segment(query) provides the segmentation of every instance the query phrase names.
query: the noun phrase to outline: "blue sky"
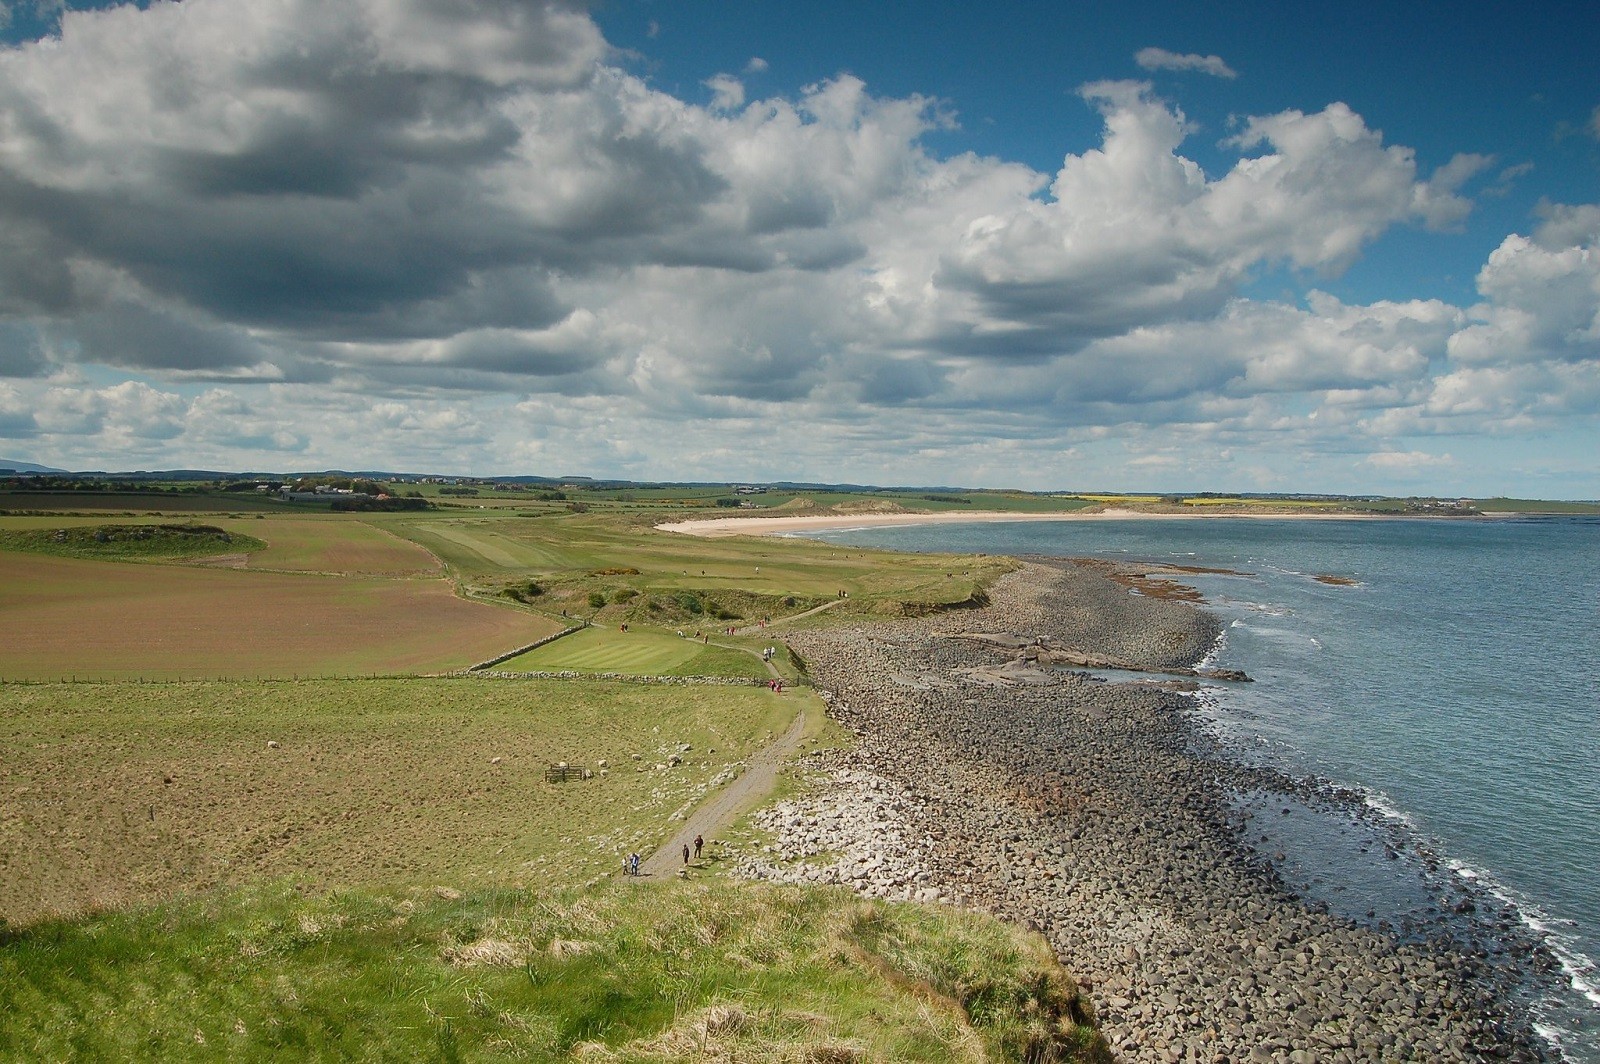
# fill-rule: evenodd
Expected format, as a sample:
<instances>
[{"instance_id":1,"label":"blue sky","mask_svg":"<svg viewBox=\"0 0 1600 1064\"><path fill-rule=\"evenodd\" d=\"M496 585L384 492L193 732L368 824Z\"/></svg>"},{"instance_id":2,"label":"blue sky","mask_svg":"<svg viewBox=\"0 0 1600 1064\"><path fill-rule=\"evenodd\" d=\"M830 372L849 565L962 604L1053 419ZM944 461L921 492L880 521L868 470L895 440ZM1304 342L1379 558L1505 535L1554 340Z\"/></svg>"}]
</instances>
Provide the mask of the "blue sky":
<instances>
[{"instance_id":1,"label":"blue sky","mask_svg":"<svg viewBox=\"0 0 1600 1064\"><path fill-rule=\"evenodd\" d=\"M1583 133L1600 101L1592 58L1600 52L1600 19L1584 19L1558 5L1428 3L1348 5L1121 3L884 4L812 3L803 7L617 0L595 10L610 42L638 53L630 65L664 89L687 99L710 100L704 80L720 71L739 73L753 55L767 60L768 69L744 76L750 93L795 95L804 86L849 70L884 95L937 95L957 114L961 128L926 139L942 152L972 151L1024 162L1044 172L1059 166L1063 155L1098 140L1100 118L1076 96L1079 85L1103 78L1148 77L1200 127L1184 151L1212 171L1230 166L1236 153L1216 149L1232 117L1345 102L1393 142L1412 147L1425 170L1440 166L1462 151L1496 155L1497 170L1532 165L1530 175L1508 182L1506 192L1480 198L1463 232L1446 239L1409 230L1390 233L1344 276L1323 282L1329 290L1351 298L1434 297L1471 300L1473 275L1507 232L1526 226L1539 199L1591 202L1600 190L1600 143ZM1133 57L1149 46L1222 58L1238 76L1222 80L1187 71L1142 71Z\"/></svg>"},{"instance_id":2,"label":"blue sky","mask_svg":"<svg viewBox=\"0 0 1600 1064\"><path fill-rule=\"evenodd\" d=\"M615 0L587 9L496 0L449 4L404 0L213 0L77 11L21 0L7 5L0 94L0 457L78 468L405 468L464 473L572 473L652 479L810 479L1003 486L1600 496L1600 87L1592 76L1600 25L1544 5L1350 5L1304 12L1267 4L1096 3L722 5Z\"/></svg>"}]
</instances>

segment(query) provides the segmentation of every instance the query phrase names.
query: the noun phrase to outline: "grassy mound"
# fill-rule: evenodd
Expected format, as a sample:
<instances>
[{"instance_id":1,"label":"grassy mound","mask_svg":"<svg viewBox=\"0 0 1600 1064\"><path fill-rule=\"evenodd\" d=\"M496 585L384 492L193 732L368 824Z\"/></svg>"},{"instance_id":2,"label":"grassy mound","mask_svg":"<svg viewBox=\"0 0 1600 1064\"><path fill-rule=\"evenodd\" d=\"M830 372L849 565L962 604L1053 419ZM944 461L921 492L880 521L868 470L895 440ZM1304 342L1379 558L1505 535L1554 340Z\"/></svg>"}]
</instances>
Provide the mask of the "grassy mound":
<instances>
[{"instance_id":1,"label":"grassy mound","mask_svg":"<svg viewBox=\"0 0 1600 1064\"><path fill-rule=\"evenodd\" d=\"M405 896L353 892L306 900L286 888L228 895L0 932L0 994L8 1019L0 1028L0 1059L395 1059L486 1060L1103 1061L1110 1058L1075 987L1042 941L984 916L859 900L837 891L744 884L625 883L579 893L417 891Z\"/></svg>"},{"instance_id":2,"label":"grassy mound","mask_svg":"<svg viewBox=\"0 0 1600 1064\"><path fill-rule=\"evenodd\" d=\"M110 524L49 529L24 529L0 531L0 549L22 551L66 557L123 560L179 560L227 554L242 554L264 550L268 544L251 536L213 526L194 523L170 524Z\"/></svg>"}]
</instances>

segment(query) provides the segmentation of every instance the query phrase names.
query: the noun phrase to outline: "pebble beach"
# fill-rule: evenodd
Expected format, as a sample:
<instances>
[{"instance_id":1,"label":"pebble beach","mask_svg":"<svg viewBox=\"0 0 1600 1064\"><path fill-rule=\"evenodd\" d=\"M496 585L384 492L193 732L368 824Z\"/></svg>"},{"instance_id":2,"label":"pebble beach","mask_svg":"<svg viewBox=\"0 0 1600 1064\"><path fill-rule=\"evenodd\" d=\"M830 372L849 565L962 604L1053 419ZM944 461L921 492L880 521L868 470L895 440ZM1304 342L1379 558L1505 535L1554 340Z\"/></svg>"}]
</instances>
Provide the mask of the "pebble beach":
<instances>
[{"instance_id":1,"label":"pebble beach","mask_svg":"<svg viewBox=\"0 0 1600 1064\"><path fill-rule=\"evenodd\" d=\"M1042 932L1094 1001L1102 1031L1120 1060L1195 1061L1550 1060L1555 1059L1536 1035L1518 995L1555 964L1496 900L1441 880L1438 921L1422 927L1348 918L1285 887L1267 854L1251 846L1242 802L1294 802L1356 819L1364 815L1358 795L1240 763L1206 733L1187 685L1138 672L1123 683L1041 664L1031 645L1065 646L1158 670L1194 668L1217 641L1218 620L1191 603L1131 593L1098 566L1030 562L997 583L983 607L799 633L789 637L836 719L858 738L852 748L806 759L817 787L762 814L772 844L740 858L744 875L771 880L841 883L866 895L951 904L988 911Z\"/></svg>"}]
</instances>

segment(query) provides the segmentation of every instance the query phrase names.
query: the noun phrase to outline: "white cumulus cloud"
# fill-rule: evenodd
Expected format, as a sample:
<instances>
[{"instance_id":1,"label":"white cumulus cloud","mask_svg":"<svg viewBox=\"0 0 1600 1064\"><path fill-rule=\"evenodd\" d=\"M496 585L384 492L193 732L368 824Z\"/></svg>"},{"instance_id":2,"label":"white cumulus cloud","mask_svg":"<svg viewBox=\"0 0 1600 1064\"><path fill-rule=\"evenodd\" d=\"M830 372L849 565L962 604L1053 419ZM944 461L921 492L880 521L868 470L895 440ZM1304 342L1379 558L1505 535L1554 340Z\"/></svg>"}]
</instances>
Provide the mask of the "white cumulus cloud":
<instances>
[{"instance_id":1,"label":"white cumulus cloud","mask_svg":"<svg viewBox=\"0 0 1600 1064\"><path fill-rule=\"evenodd\" d=\"M1145 81L1092 81L1064 106L1093 108L1101 123L1093 144L1063 145L1054 172L972 152L938 156L927 145L956 122L932 96L882 97L850 74L822 80L791 96L759 97L732 73L708 78L700 102L677 98L624 68L581 8L516 0L189 0L66 14L59 40L0 51L0 437L33 441L54 454L204 454L219 464L337 462L503 469L508 457L645 476L820 475L903 481L953 467L1004 482L1023 460L1050 477L1071 454L1189 460L1169 447L1174 426L1198 440L1189 471L1218 470L1257 447L1264 478L1294 448L1406 454L1424 449L1404 439L1487 426L1503 432L1591 410L1600 334L1599 205L1546 205L1532 235L1508 235L1480 269L1474 306L1431 300L1251 296L1264 273L1335 279L1395 227L1456 227L1473 206L1466 190L1495 160L1466 151L1429 173L1346 104L1247 115L1202 167L1186 113ZM1221 58L1145 49L1141 67L1233 75Z\"/></svg>"}]
</instances>

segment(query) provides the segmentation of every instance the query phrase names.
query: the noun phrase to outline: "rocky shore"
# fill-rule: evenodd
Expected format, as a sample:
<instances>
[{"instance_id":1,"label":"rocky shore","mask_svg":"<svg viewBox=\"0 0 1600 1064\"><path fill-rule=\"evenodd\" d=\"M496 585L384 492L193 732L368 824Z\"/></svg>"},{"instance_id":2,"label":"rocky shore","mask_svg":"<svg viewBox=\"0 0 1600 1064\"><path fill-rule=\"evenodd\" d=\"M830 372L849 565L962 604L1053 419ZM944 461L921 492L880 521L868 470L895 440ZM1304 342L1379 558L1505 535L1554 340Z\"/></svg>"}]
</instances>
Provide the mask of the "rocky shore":
<instances>
[{"instance_id":1,"label":"rocky shore","mask_svg":"<svg viewBox=\"0 0 1600 1064\"><path fill-rule=\"evenodd\" d=\"M869 895L954 903L994 912L1042 931L1093 997L1104 1033L1121 1060L1138 1061L1550 1060L1515 999L1518 983L1542 962L1537 945L1520 938L1512 916L1466 891L1441 898L1438 922L1423 928L1349 919L1296 896L1245 839L1244 798L1347 807L1358 816L1356 796L1238 763L1208 739L1189 696L1161 682L1111 682L1027 661L1027 645L1065 647L1161 671L1181 672L1198 664L1219 635L1215 618L1185 603L1134 595L1088 567L1030 564L1003 580L982 609L791 636L836 719L859 737L854 749L812 759L826 787L765 814L775 842L742 860L744 873L762 878L846 884Z\"/></svg>"}]
</instances>

